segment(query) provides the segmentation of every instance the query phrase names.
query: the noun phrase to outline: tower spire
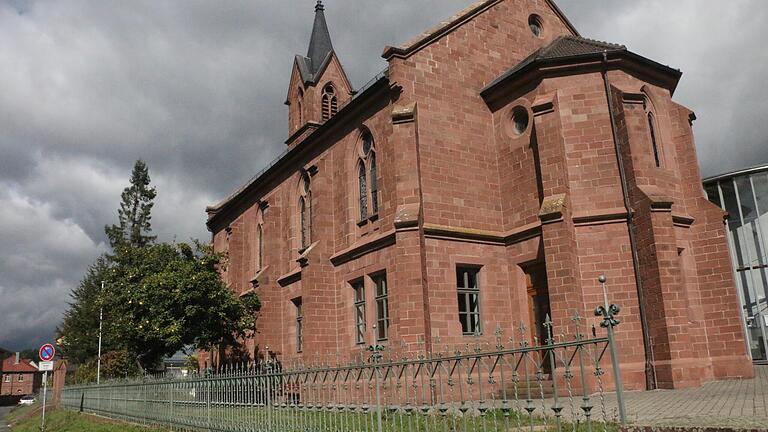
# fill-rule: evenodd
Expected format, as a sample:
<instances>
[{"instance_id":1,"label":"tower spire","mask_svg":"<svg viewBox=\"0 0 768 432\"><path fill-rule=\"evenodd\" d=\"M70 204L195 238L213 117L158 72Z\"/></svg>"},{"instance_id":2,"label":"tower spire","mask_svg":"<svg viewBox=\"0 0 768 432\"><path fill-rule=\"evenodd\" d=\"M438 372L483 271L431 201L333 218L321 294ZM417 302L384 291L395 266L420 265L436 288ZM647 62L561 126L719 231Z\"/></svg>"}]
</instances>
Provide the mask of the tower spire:
<instances>
[{"instance_id":1,"label":"tower spire","mask_svg":"<svg viewBox=\"0 0 768 432\"><path fill-rule=\"evenodd\" d=\"M307 56L310 61L310 67L313 74L319 69L326 58L333 50L332 44L327 24L324 13L325 8L321 0L318 0L315 6L315 18Z\"/></svg>"}]
</instances>

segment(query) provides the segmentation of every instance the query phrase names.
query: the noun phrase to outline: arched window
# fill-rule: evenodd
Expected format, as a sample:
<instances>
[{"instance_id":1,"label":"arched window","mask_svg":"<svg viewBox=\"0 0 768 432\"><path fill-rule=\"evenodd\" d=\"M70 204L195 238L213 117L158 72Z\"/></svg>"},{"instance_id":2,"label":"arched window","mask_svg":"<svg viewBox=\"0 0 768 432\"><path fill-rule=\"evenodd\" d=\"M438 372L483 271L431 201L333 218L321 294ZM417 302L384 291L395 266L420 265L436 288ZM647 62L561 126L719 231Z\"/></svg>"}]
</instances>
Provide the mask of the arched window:
<instances>
[{"instance_id":1,"label":"arched window","mask_svg":"<svg viewBox=\"0 0 768 432\"><path fill-rule=\"evenodd\" d=\"M360 215L360 219L364 220L368 217L367 198L367 193L366 170L365 163L361 160L358 164L358 175L359 195Z\"/></svg>"},{"instance_id":2,"label":"arched window","mask_svg":"<svg viewBox=\"0 0 768 432\"><path fill-rule=\"evenodd\" d=\"M308 175L305 172L302 176L299 192L299 201L298 205L299 209L299 213L300 249L305 249L311 244L311 201L310 180Z\"/></svg>"},{"instance_id":3,"label":"arched window","mask_svg":"<svg viewBox=\"0 0 768 432\"><path fill-rule=\"evenodd\" d=\"M358 196L360 216L361 221L366 219L370 216L374 216L378 214L378 183L376 159L374 141L370 132L366 130L362 135L360 146L358 152ZM370 181L366 178L370 172Z\"/></svg>"},{"instance_id":4,"label":"arched window","mask_svg":"<svg viewBox=\"0 0 768 432\"><path fill-rule=\"evenodd\" d=\"M370 162L370 173L371 205L373 214L378 214L378 185L377 172L376 157L375 152L372 152L369 157Z\"/></svg>"},{"instance_id":5,"label":"arched window","mask_svg":"<svg viewBox=\"0 0 768 432\"><path fill-rule=\"evenodd\" d=\"M303 101L304 95L303 89L299 88L298 93L298 104L297 102L298 117L299 123L298 121L299 126L303 126L304 122Z\"/></svg>"},{"instance_id":6,"label":"arched window","mask_svg":"<svg viewBox=\"0 0 768 432\"><path fill-rule=\"evenodd\" d=\"M329 119L338 112L338 102L335 90L332 84L328 84L323 90L321 112L322 110L322 118L324 121Z\"/></svg>"},{"instance_id":7,"label":"arched window","mask_svg":"<svg viewBox=\"0 0 768 432\"><path fill-rule=\"evenodd\" d=\"M652 113L648 111L647 117L652 147L654 157L655 161L656 167L661 167L661 159L657 141L654 117Z\"/></svg>"},{"instance_id":8,"label":"arched window","mask_svg":"<svg viewBox=\"0 0 768 432\"><path fill-rule=\"evenodd\" d=\"M300 227L301 245L302 249L308 247L307 218L307 209L305 197L301 197L299 202L300 214Z\"/></svg>"},{"instance_id":9,"label":"arched window","mask_svg":"<svg viewBox=\"0 0 768 432\"><path fill-rule=\"evenodd\" d=\"M258 241L257 260L258 268L261 269L264 267L264 235L263 224L259 224L257 229Z\"/></svg>"}]
</instances>

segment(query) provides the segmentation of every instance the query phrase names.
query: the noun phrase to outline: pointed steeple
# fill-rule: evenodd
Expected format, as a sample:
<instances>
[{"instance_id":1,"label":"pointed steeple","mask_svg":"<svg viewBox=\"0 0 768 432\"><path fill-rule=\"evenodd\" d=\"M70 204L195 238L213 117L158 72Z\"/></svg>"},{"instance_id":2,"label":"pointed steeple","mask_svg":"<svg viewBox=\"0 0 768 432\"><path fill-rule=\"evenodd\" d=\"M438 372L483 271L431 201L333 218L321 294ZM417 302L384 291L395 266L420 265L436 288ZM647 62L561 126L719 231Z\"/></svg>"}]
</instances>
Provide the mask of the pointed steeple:
<instances>
[{"instance_id":1,"label":"pointed steeple","mask_svg":"<svg viewBox=\"0 0 768 432\"><path fill-rule=\"evenodd\" d=\"M321 0L318 0L315 9L315 18L307 56L309 63L310 72L314 75L321 67L326 59L333 50L331 39L325 17L324 12L324 6Z\"/></svg>"}]
</instances>

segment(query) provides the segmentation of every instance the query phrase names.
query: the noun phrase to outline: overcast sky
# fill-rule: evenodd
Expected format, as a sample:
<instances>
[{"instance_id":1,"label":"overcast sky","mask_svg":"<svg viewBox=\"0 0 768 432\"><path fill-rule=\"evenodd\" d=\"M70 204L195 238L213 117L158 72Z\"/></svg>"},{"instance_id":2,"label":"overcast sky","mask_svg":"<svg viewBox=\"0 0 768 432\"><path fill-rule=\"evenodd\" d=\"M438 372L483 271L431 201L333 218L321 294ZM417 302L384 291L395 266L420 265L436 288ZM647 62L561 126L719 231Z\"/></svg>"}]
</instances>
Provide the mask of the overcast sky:
<instances>
[{"instance_id":1,"label":"overcast sky","mask_svg":"<svg viewBox=\"0 0 768 432\"><path fill-rule=\"evenodd\" d=\"M306 52L312 22L314 0L255 1L149 0L0 0L0 346L12 349L33 347L50 338L67 305L68 295L93 260L106 249L103 226L114 222L122 188L126 185L133 162L138 158L146 160L158 192L153 218L155 232L162 240L207 238L204 209L239 186L283 150L287 122L284 101L294 54ZM760 0L727 2L694 0L559 0L560 5L583 36L626 44L631 50L684 71L675 99L697 112L696 139L704 175L708 175L768 161L768 124L765 120L768 95L768 50L764 50L764 27L768 19L768 2ZM336 51L356 88L386 66L380 55L385 45L399 44L470 4L470 0L326 0L326 13Z\"/></svg>"}]
</instances>

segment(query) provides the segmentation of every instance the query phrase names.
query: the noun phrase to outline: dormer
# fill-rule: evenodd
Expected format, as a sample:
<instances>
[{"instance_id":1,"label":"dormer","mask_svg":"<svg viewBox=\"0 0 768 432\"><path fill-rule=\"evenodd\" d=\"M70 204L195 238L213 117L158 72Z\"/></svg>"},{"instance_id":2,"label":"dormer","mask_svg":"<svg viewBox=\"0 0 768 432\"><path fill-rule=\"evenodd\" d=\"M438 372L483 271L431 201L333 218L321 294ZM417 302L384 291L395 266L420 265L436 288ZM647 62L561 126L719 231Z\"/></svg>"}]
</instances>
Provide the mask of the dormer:
<instances>
[{"instance_id":1,"label":"dormer","mask_svg":"<svg viewBox=\"0 0 768 432\"><path fill-rule=\"evenodd\" d=\"M286 103L289 108L289 137L286 143L290 145L299 143L315 129L334 116L338 111L353 95L352 87L345 72L334 51L324 13L324 5L318 0L315 9L315 18L307 56L296 55L291 76Z\"/></svg>"}]
</instances>

